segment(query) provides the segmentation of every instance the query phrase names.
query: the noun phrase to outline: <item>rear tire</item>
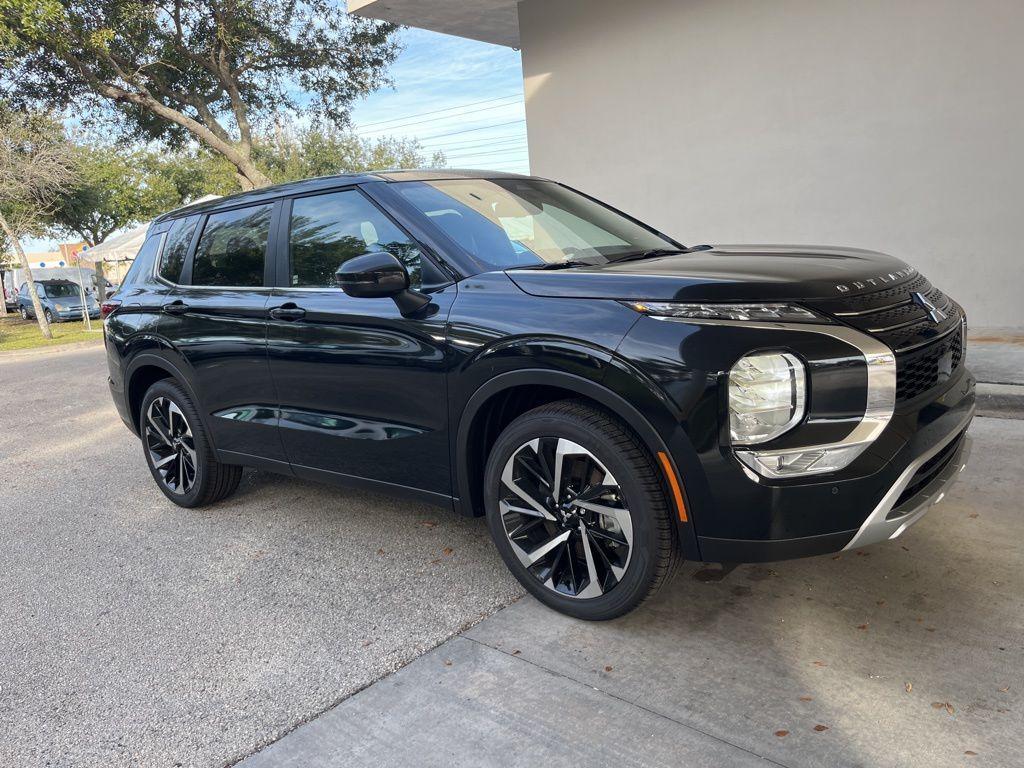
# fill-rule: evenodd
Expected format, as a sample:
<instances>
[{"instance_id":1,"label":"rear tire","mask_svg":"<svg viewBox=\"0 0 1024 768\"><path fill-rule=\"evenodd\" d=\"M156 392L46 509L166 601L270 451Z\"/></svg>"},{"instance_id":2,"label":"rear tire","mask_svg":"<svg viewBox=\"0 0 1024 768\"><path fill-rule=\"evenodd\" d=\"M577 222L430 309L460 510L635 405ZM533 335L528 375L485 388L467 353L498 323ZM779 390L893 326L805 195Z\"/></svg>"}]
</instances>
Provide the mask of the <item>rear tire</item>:
<instances>
[{"instance_id":1,"label":"rear tire","mask_svg":"<svg viewBox=\"0 0 1024 768\"><path fill-rule=\"evenodd\" d=\"M607 413L581 401L567 400L541 406L518 417L498 437L488 458L485 474L485 506L489 529L503 560L522 585L541 602L560 612L585 620L610 620L634 609L665 584L679 561L674 522L659 473L650 454L627 426Z\"/></svg>"},{"instance_id":2,"label":"rear tire","mask_svg":"<svg viewBox=\"0 0 1024 768\"><path fill-rule=\"evenodd\" d=\"M201 507L220 501L236 490L242 476L242 467L217 461L195 404L184 389L172 379L163 379L152 385L143 398L139 422L144 454L151 473L161 491L174 503L185 508Z\"/></svg>"}]
</instances>

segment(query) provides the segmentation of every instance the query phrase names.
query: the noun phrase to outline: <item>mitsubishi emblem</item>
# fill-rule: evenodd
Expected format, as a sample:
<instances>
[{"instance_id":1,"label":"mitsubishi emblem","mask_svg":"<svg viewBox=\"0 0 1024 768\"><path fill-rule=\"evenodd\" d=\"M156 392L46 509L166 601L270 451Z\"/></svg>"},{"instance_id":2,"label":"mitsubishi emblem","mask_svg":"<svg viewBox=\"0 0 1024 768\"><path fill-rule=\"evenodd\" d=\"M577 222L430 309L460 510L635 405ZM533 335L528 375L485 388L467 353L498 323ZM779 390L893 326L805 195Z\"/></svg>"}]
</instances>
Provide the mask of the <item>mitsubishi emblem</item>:
<instances>
[{"instance_id":1,"label":"mitsubishi emblem","mask_svg":"<svg viewBox=\"0 0 1024 768\"><path fill-rule=\"evenodd\" d=\"M938 324L947 318L946 314L935 306L926 296L919 292L911 292L912 301L918 305L926 311L930 319L934 324Z\"/></svg>"}]
</instances>

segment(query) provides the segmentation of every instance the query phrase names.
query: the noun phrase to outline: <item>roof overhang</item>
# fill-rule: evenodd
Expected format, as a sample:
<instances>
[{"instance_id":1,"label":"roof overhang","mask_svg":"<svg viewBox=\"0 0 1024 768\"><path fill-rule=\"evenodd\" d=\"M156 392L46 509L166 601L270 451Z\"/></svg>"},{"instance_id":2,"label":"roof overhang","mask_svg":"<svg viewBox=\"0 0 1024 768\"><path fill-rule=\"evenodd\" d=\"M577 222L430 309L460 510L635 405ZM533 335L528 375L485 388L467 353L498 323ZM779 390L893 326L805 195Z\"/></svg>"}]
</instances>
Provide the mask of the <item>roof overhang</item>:
<instances>
[{"instance_id":1,"label":"roof overhang","mask_svg":"<svg viewBox=\"0 0 1024 768\"><path fill-rule=\"evenodd\" d=\"M518 0L348 0L348 11L353 14L452 35L515 48L519 48Z\"/></svg>"}]
</instances>

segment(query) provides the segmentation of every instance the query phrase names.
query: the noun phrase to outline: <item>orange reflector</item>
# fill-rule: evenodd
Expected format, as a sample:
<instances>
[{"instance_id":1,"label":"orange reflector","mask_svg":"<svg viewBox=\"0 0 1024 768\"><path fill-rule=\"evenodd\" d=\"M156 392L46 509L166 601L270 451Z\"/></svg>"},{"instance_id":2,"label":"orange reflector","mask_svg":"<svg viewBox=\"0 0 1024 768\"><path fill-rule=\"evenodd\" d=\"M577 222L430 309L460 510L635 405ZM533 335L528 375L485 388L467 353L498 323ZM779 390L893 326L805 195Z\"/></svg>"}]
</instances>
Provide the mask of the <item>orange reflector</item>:
<instances>
[{"instance_id":1,"label":"orange reflector","mask_svg":"<svg viewBox=\"0 0 1024 768\"><path fill-rule=\"evenodd\" d=\"M688 522L688 517L686 508L678 479L673 469L668 455L664 452L659 451L657 455L662 466L663 470L672 492L677 510L679 519L684 522Z\"/></svg>"}]
</instances>

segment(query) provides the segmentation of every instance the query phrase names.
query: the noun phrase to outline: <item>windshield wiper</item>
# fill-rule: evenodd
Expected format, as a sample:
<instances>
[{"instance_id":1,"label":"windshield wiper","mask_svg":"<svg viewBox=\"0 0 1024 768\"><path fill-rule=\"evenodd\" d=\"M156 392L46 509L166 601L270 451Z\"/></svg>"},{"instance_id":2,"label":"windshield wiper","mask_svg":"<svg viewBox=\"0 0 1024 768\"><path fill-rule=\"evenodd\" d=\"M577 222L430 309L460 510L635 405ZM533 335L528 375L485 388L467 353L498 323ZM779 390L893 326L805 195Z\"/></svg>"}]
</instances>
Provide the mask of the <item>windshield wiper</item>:
<instances>
[{"instance_id":1,"label":"windshield wiper","mask_svg":"<svg viewBox=\"0 0 1024 768\"><path fill-rule=\"evenodd\" d=\"M687 253L702 247L698 246L696 249L664 248L649 249L637 252L628 253L612 261L617 262L633 261L662 256Z\"/></svg>"}]
</instances>

